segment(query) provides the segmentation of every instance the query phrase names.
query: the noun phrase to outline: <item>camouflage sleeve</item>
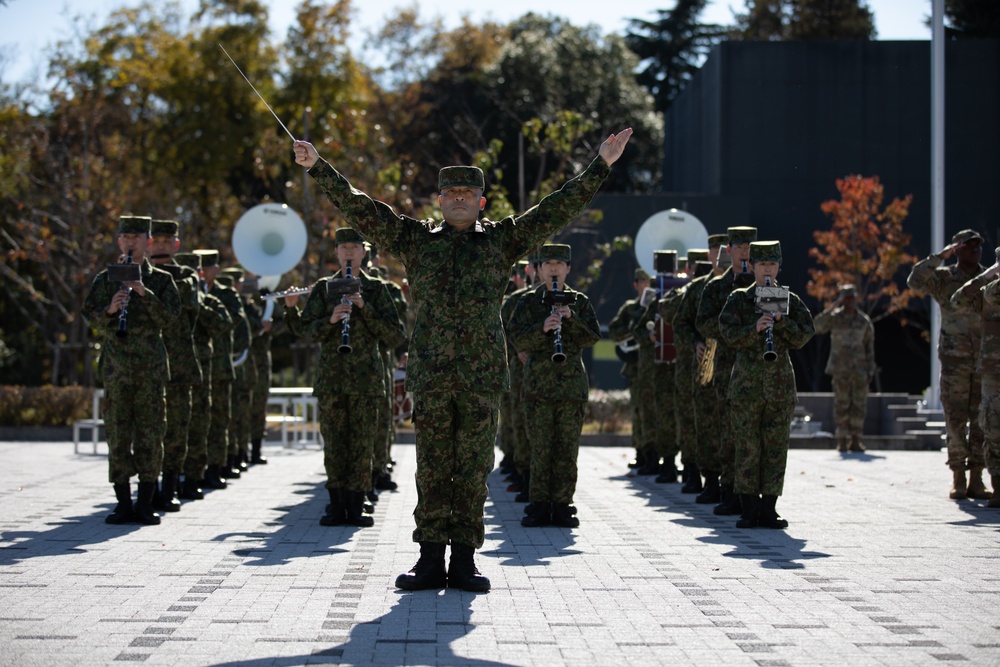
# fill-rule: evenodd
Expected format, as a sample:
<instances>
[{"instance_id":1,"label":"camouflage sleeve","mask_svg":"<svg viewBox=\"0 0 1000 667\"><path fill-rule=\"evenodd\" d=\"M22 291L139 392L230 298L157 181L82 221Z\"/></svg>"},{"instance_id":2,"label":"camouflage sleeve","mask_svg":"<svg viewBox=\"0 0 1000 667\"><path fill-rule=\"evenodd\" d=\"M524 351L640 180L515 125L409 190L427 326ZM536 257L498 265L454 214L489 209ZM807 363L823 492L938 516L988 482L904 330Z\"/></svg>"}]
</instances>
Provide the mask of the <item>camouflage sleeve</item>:
<instances>
[{"instance_id":1,"label":"camouflage sleeve","mask_svg":"<svg viewBox=\"0 0 1000 667\"><path fill-rule=\"evenodd\" d=\"M233 329L233 320L225 306L214 295L204 295L199 312L199 319L207 329L224 333L229 332Z\"/></svg>"},{"instance_id":2,"label":"camouflage sleeve","mask_svg":"<svg viewBox=\"0 0 1000 667\"><path fill-rule=\"evenodd\" d=\"M773 330L775 339L783 342L785 347L789 349L798 349L805 345L815 334L815 329L812 317L808 309L797 295L789 293L789 312L779 320L775 322Z\"/></svg>"},{"instance_id":3,"label":"camouflage sleeve","mask_svg":"<svg viewBox=\"0 0 1000 667\"><path fill-rule=\"evenodd\" d=\"M720 310L718 302L721 283L716 278L708 282L703 291L699 301L696 320L696 327L699 334L705 339L719 339L721 334L719 320Z\"/></svg>"},{"instance_id":4,"label":"camouflage sleeve","mask_svg":"<svg viewBox=\"0 0 1000 667\"><path fill-rule=\"evenodd\" d=\"M333 311L328 305L326 296L325 281L318 281L314 287L308 298L304 307L299 316L302 332L316 342L339 341L342 331L342 323L330 324L329 319Z\"/></svg>"},{"instance_id":5,"label":"camouflage sleeve","mask_svg":"<svg viewBox=\"0 0 1000 667\"><path fill-rule=\"evenodd\" d=\"M657 303L654 302L649 304L639 317L634 320L631 327L631 332L640 347L649 347L655 344L650 335L649 323L654 322L657 312Z\"/></svg>"},{"instance_id":6,"label":"camouflage sleeve","mask_svg":"<svg viewBox=\"0 0 1000 667\"><path fill-rule=\"evenodd\" d=\"M251 338L255 338L262 332L263 326L263 311L255 303L243 301L244 310L250 329Z\"/></svg>"},{"instance_id":7,"label":"camouflage sleeve","mask_svg":"<svg viewBox=\"0 0 1000 667\"><path fill-rule=\"evenodd\" d=\"M291 334L297 337L304 337L305 333L304 333L300 317L300 310L296 307L285 307L283 315L283 322Z\"/></svg>"},{"instance_id":8,"label":"camouflage sleeve","mask_svg":"<svg viewBox=\"0 0 1000 667\"><path fill-rule=\"evenodd\" d=\"M684 291L673 320L673 324L676 342L687 347L692 347L703 340L697 330L695 323L697 312L698 290L689 289Z\"/></svg>"},{"instance_id":9,"label":"camouflage sleeve","mask_svg":"<svg viewBox=\"0 0 1000 667\"><path fill-rule=\"evenodd\" d=\"M929 294L937 299L937 292L940 288L941 282L937 274L937 269L942 265L943 260L936 255L931 255L914 265L907 279L907 286L917 291Z\"/></svg>"},{"instance_id":10,"label":"camouflage sleeve","mask_svg":"<svg viewBox=\"0 0 1000 667\"><path fill-rule=\"evenodd\" d=\"M983 306L983 296L982 287L989 283L991 278L980 275L968 281L952 295L950 301L952 306L961 311L982 314Z\"/></svg>"},{"instance_id":11,"label":"camouflage sleeve","mask_svg":"<svg viewBox=\"0 0 1000 667\"><path fill-rule=\"evenodd\" d=\"M984 301L995 307L1000 306L1000 279L995 279L983 288L982 292Z\"/></svg>"},{"instance_id":12,"label":"camouflage sleeve","mask_svg":"<svg viewBox=\"0 0 1000 667\"><path fill-rule=\"evenodd\" d=\"M540 309L533 308L528 298L523 298L518 300L510 319L509 328L513 344L518 351L532 353L538 353L552 350L552 339L550 335L542 330L546 316ZM526 294L534 294L530 292Z\"/></svg>"},{"instance_id":13,"label":"camouflage sleeve","mask_svg":"<svg viewBox=\"0 0 1000 667\"><path fill-rule=\"evenodd\" d=\"M84 303L81 313L88 321L92 327L103 329L111 318L117 319L117 313L108 315L107 310L110 305L112 297L118 288L110 285L106 279L107 273L102 271L95 277Z\"/></svg>"},{"instance_id":14,"label":"camouflage sleeve","mask_svg":"<svg viewBox=\"0 0 1000 667\"><path fill-rule=\"evenodd\" d=\"M394 349L406 341L406 333L391 296L385 284L381 283L372 302L359 310L355 310L375 334L378 339L390 349Z\"/></svg>"},{"instance_id":15,"label":"camouflage sleeve","mask_svg":"<svg viewBox=\"0 0 1000 667\"><path fill-rule=\"evenodd\" d=\"M515 261L581 215L599 189L610 172L610 166L598 155L582 173L570 180L558 190L544 197L538 204L516 218L504 220L504 228L508 235L506 247L511 262Z\"/></svg>"},{"instance_id":16,"label":"camouflage sleeve","mask_svg":"<svg viewBox=\"0 0 1000 667\"><path fill-rule=\"evenodd\" d=\"M876 367L874 343L874 328L873 324L869 318L865 317L866 328L864 340L866 367L868 372L869 377L873 377L876 371Z\"/></svg>"},{"instance_id":17,"label":"camouflage sleeve","mask_svg":"<svg viewBox=\"0 0 1000 667\"><path fill-rule=\"evenodd\" d=\"M146 288L146 295L141 297L136 294L132 296L142 299L154 323L162 329L171 325L174 319L181 314L181 298L173 279L168 273L164 272L157 284L158 293L148 286Z\"/></svg>"},{"instance_id":18,"label":"camouflage sleeve","mask_svg":"<svg viewBox=\"0 0 1000 667\"><path fill-rule=\"evenodd\" d=\"M814 317L815 334L825 334L830 332L833 328L835 315L834 316L835 307L831 306L818 314Z\"/></svg>"},{"instance_id":19,"label":"camouflage sleeve","mask_svg":"<svg viewBox=\"0 0 1000 667\"><path fill-rule=\"evenodd\" d=\"M614 317L610 322L608 326L609 335L613 340L618 341L628 337L630 333L630 312L632 305L630 300L624 303L619 309Z\"/></svg>"},{"instance_id":20,"label":"camouflage sleeve","mask_svg":"<svg viewBox=\"0 0 1000 667\"><path fill-rule=\"evenodd\" d=\"M753 299L748 297L745 290L739 289L730 294L718 318L719 339L735 348L754 350L760 350L760 334L755 327L760 316L755 310L753 304Z\"/></svg>"},{"instance_id":21,"label":"camouflage sleeve","mask_svg":"<svg viewBox=\"0 0 1000 667\"><path fill-rule=\"evenodd\" d=\"M594 345L601 338L600 325L593 307L588 297L580 293L577 298L577 302L571 308L573 315L570 319L563 321L562 334L564 342L568 351L577 351Z\"/></svg>"}]
</instances>

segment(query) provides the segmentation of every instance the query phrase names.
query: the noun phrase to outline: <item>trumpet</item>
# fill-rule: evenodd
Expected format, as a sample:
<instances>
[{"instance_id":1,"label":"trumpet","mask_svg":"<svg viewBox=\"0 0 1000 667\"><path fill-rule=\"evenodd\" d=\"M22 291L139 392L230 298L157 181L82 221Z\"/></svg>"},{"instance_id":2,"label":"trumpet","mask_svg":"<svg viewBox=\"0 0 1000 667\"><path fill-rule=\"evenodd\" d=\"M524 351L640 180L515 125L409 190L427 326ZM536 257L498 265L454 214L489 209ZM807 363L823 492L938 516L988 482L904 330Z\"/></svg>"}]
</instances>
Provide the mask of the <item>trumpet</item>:
<instances>
[{"instance_id":1,"label":"trumpet","mask_svg":"<svg viewBox=\"0 0 1000 667\"><path fill-rule=\"evenodd\" d=\"M119 318L116 333L116 337L124 339L127 335L127 308L132 292L132 287L122 287L126 292L126 296L119 312ZM130 249L127 254L125 265L133 265L133 251Z\"/></svg>"}]
</instances>

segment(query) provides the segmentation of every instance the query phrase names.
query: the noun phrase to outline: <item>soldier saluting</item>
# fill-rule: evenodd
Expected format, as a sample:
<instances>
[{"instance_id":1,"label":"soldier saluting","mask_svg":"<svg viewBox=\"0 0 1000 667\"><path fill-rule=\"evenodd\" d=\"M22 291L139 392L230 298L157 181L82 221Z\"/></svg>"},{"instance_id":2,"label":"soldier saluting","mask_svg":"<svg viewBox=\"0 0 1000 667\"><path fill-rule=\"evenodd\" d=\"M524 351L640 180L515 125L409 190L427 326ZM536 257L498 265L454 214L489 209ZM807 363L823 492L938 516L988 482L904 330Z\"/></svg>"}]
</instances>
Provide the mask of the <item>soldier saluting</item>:
<instances>
[{"instance_id":1,"label":"soldier saluting","mask_svg":"<svg viewBox=\"0 0 1000 667\"><path fill-rule=\"evenodd\" d=\"M414 395L419 500L415 512L414 540L420 543L421 557L411 571L397 578L396 586L410 590L450 587L487 592L491 584L474 566L474 551L484 543L483 510L488 491L486 479L493 467L493 450L497 427L500 394L509 387L504 334L499 312L511 265L531 249L582 213L609 173L610 167L621 155L633 131L628 129L608 137L587 169L524 214L495 222L478 218L485 205L483 171L471 166L446 167L439 172L439 202L445 223L403 216L358 190L318 154L312 143L295 141L296 162L306 168L351 225L381 249L401 259L406 268L417 313L409 350L407 385ZM452 546L449 570L445 572L444 555L448 543Z\"/></svg>"}]
</instances>

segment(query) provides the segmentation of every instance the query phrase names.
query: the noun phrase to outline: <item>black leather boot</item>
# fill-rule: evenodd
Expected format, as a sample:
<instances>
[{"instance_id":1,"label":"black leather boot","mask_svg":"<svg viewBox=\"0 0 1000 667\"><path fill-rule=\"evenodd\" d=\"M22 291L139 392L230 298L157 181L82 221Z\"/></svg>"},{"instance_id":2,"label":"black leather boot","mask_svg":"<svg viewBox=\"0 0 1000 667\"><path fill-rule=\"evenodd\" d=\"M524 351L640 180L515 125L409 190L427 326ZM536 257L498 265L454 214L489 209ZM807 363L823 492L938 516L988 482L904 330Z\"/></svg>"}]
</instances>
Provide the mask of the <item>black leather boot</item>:
<instances>
[{"instance_id":1,"label":"black leather boot","mask_svg":"<svg viewBox=\"0 0 1000 667\"><path fill-rule=\"evenodd\" d=\"M185 475L185 478L178 494L178 498L185 500L200 500L204 498L204 494L200 484L202 484L201 480L194 479Z\"/></svg>"},{"instance_id":2,"label":"black leather boot","mask_svg":"<svg viewBox=\"0 0 1000 667\"><path fill-rule=\"evenodd\" d=\"M515 497L515 502L526 503L530 501L530 472L525 472L521 474L518 484L518 491Z\"/></svg>"},{"instance_id":3,"label":"black leather boot","mask_svg":"<svg viewBox=\"0 0 1000 667\"><path fill-rule=\"evenodd\" d=\"M718 473L708 471L704 472L705 482L703 491L694 499L697 504L714 504L720 502L721 498L721 492Z\"/></svg>"},{"instance_id":4,"label":"black leather boot","mask_svg":"<svg viewBox=\"0 0 1000 667\"><path fill-rule=\"evenodd\" d=\"M761 511L761 502L760 497L755 494L740 494L742 509L742 513L741 517L736 524L736 528L756 528L759 524L759 518Z\"/></svg>"},{"instance_id":5,"label":"black leather boot","mask_svg":"<svg viewBox=\"0 0 1000 667\"><path fill-rule=\"evenodd\" d=\"M344 524L347 518L346 510L343 497L344 491L338 488L327 488L330 502L326 507L326 513L320 518L320 525L327 526L338 526Z\"/></svg>"},{"instance_id":6,"label":"black leather boot","mask_svg":"<svg viewBox=\"0 0 1000 667\"><path fill-rule=\"evenodd\" d=\"M137 501L135 505L135 517L138 522L145 525L158 525L162 522L160 518L154 511L152 505L152 499L154 491L156 487L156 482L144 482L140 481L138 484Z\"/></svg>"},{"instance_id":7,"label":"black leather boot","mask_svg":"<svg viewBox=\"0 0 1000 667\"><path fill-rule=\"evenodd\" d=\"M763 495L759 519L759 526L774 529L784 529L788 527L788 522L779 516L776 510L776 506L777 496L771 495Z\"/></svg>"},{"instance_id":8,"label":"black leather boot","mask_svg":"<svg viewBox=\"0 0 1000 667\"><path fill-rule=\"evenodd\" d=\"M129 483L120 483L113 486L116 498L118 503L112 513L106 517L105 522L109 524L119 525L132 521L134 517L134 511Z\"/></svg>"},{"instance_id":9,"label":"black leather boot","mask_svg":"<svg viewBox=\"0 0 1000 667\"><path fill-rule=\"evenodd\" d=\"M579 519L576 515L576 509L570 503L552 503L551 520L552 525L563 527L575 528L579 527L580 523Z\"/></svg>"},{"instance_id":10,"label":"black leather boot","mask_svg":"<svg viewBox=\"0 0 1000 667\"><path fill-rule=\"evenodd\" d=\"M720 516L737 515L742 514L742 508L739 495L734 492L732 485L721 485L721 502L713 509L713 513Z\"/></svg>"},{"instance_id":11,"label":"black leather boot","mask_svg":"<svg viewBox=\"0 0 1000 667\"><path fill-rule=\"evenodd\" d=\"M369 514L364 513L363 508L365 497L365 493L360 491L354 491L344 490L346 517L346 523L350 525L361 527L370 527L374 525L374 518Z\"/></svg>"},{"instance_id":12,"label":"black leather boot","mask_svg":"<svg viewBox=\"0 0 1000 667\"><path fill-rule=\"evenodd\" d=\"M258 438L251 441L251 464L256 465L264 465L268 463L268 460L261 454L262 446L261 439Z\"/></svg>"},{"instance_id":13,"label":"black leather boot","mask_svg":"<svg viewBox=\"0 0 1000 667\"><path fill-rule=\"evenodd\" d=\"M676 465L675 458L671 458L665 457L664 461L661 465L659 474L653 481L657 483L677 483L678 473Z\"/></svg>"},{"instance_id":14,"label":"black leather boot","mask_svg":"<svg viewBox=\"0 0 1000 667\"><path fill-rule=\"evenodd\" d=\"M685 482L681 489L681 493L688 494L701 493L703 489L701 476L699 468L694 464L685 464L684 467L685 476L686 476Z\"/></svg>"},{"instance_id":15,"label":"black leather boot","mask_svg":"<svg viewBox=\"0 0 1000 667\"><path fill-rule=\"evenodd\" d=\"M446 545L426 542L420 542L420 557L410 571L397 577L395 584L397 588L411 591L444 588L449 584L444 560Z\"/></svg>"},{"instance_id":16,"label":"black leather boot","mask_svg":"<svg viewBox=\"0 0 1000 667\"><path fill-rule=\"evenodd\" d=\"M204 484L206 488L221 490L227 488L227 483L222 474L222 466L214 465L209 465L206 470L204 480Z\"/></svg>"},{"instance_id":17,"label":"black leather boot","mask_svg":"<svg viewBox=\"0 0 1000 667\"><path fill-rule=\"evenodd\" d=\"M639 475L652 475L660 473L660 457L654 454L645 456L643 465L636 469L636 473Z\"/></svg>"},{"instance_id":18,"label":"black leather boot","mask_svg":"<svg viewBox=\"0 0 1000 667\"><path fill-rule=\"evenodd\" d=\"M490 580L482 575L475 566L474 559L475 548L471 546L458 544L452 544L447 579L448 588L455 588L470 592L488 592L490 588Z\"/></svg>"},{"instance_id":19,"label":"black leather boot","mask_svg":"<svg viewBox=\"0 0 1000 667\"><path fill-rule=\"evenodd\" d=\"M159 496L159 505L155 508L167 512L178 512L181 508L181 503L177 500L176 495L179 475L175 473L170 473L164 472L162 476L162 481Z\"/></svg>"},{"instance_id":20,"label":"black leather boot","mask_svg":"<svg viewBox=\"0 0 1000 667\"><path fill-rule=\"evenodd\" d=\"M241 473L237 466L237 455L229 455L227 458L227 464L221 467L220 472L221 477L225 479L238 479L241 477Z\"/></svg>"},{"instance_id":21,"label":"black leather boot","mask_svg":"<svg viewBox=\"0 0 1000 667\"><path fill-rule=\"evenodd\" d=\"M552 521L553 503L545 501L533 501L525 508L525 515L521 521L521 525L525 527L538 527L551 525Z\"/></svg>"}]
</instances>

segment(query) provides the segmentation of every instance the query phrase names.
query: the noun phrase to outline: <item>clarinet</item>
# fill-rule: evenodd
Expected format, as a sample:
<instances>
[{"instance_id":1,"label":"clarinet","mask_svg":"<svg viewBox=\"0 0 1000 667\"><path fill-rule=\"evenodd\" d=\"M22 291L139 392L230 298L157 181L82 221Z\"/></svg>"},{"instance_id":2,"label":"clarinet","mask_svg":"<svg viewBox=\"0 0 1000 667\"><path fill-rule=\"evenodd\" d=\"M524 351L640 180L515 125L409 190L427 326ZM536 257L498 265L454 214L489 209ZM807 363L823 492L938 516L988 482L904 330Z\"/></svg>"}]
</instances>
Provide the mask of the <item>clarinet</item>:
<instances>
[{"instance_id":1,"label":"clarinet","mask_svg":"<svg viewBox=\"0 0 1000 667\"><path fill-rule=\"evenodd\" d=\"M563 351L563 346L561 334L561 325L554 329L554 352L550 359L556 363L562 363L566 361L566 356ZM558 291L558 278L552 277L552 291ZM558 305L553 304L551 314L557 314Z\"/></svg>"},{"instance_id":2,"label":"clarinet","mask_svg":"<svg viewBox=\"0 0 1000 667\"><path fill-rule=\"evenodd\" d=\"M123 287L126 291L126 297L122 304L119 314L119 318L116 333L116 337L124 339L127 335L127 307L132 291L132 287ZM133 251L129 249L125 263L129 265L133 264Z\"/></svg>"},{"instance_id":3,"label":"clarinet","mask_svg":"<svg viewBox=\"0 0 1000 667\"><path fill-rule=\"evenodd\" d=\"M768 326L765 332L765 351L763 354L763 360L769 362L774 362L778 356L774 349L773 328L773 319L771 324ZM769 276L765 278L765 287L770 287L772 283Z\"/></svg>"},{"instance_id":4,"label":"clarinet","mask_svg":"<svg viewBox=\"0 0 1000 667\"><path fill-rule=\"evenodd\" d=\"M348 312L342 321L343 328L341 342L337 351L341 354L347 354L351 353L352 349L350 342L350 313ZM352 279L352 264L349 259L346 264L344 277L348 279ZM346 294L341 297L341 304L352 303Z\"/></svg>"}]
</instances>

